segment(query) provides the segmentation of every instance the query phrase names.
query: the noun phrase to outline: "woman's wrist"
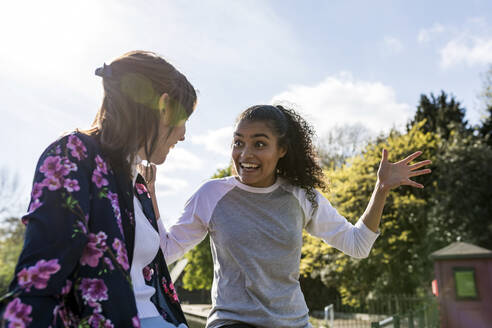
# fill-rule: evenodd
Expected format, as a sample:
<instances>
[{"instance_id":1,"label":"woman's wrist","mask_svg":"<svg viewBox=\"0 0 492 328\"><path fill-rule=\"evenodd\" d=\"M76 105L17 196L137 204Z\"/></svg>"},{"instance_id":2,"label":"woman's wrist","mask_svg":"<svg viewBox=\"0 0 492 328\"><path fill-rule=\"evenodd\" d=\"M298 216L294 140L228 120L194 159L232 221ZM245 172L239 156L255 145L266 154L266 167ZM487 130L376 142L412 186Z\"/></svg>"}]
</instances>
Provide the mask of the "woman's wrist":
<instances>
[{"instance_id":1,"label":"woman's wrist","mask_svg":"<svg viewBox=\"0 0 492 328\"><path fill-rule=\"evenodd\" d=\"M386 197L389 193L391 189L387 184L385 184L378 179L375 186L375 192L379 195L384 196Z\"/></svg>"}]
</instances>

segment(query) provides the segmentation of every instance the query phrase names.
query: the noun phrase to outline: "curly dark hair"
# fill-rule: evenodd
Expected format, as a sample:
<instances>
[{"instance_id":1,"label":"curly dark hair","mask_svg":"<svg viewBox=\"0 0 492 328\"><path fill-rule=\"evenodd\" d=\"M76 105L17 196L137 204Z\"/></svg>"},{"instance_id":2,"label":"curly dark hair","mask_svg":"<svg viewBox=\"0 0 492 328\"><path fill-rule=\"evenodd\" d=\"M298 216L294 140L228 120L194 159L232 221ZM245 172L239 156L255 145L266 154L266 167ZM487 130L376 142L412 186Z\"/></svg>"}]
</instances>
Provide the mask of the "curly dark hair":
<instances>
[{"instance_id":1,"label":"curly dark hair","mask_svg":"<svg viewBox=\"0 0 492 328\"><path fill-rule=\"evenodd\" d=\"M326 186L322 169L316 159L316 152L312 140L315 134L314 130L311 125L298 114L295 110L284 107L280 105L255 105L242 112L238 118L237 123L244 121L263 121L271 128L278 138L278 145L285 148L287 151L285 156L279 159L277 166L277 175L285 179L293 185L305 189L309 201L316 207L315 197L316 199L315 188L319 188L324 191Z\"/></svg>"}]
</instances>

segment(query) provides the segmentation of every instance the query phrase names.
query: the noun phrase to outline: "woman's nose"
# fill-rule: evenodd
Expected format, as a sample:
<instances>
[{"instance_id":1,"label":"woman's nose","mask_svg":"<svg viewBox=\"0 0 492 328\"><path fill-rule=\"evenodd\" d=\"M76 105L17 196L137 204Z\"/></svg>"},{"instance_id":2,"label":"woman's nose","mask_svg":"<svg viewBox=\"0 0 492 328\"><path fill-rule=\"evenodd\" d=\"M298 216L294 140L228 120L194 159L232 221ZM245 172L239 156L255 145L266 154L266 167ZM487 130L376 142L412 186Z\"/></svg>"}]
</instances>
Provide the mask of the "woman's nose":
<instances>
[{"instance_id":1,"label":"woman's nose","mask_svg":"<svg viewBox=\"0 0 492 328\"><path fill-rule=\"evenodd\" d=\"M242 151L241 153L241 157L243 158L247 158L251 156L252 155L252 151L251 147L247 146L245 146Z\"/></svg>"}]
</instances>

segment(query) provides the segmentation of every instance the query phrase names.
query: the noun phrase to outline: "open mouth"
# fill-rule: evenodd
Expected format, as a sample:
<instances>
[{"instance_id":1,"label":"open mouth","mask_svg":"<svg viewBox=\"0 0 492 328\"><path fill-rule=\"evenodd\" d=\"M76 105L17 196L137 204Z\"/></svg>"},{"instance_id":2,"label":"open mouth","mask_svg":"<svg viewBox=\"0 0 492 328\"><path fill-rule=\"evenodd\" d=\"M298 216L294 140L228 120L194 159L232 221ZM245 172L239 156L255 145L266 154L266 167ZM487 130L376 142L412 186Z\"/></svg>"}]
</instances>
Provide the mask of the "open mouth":
<instances>
[{"instance_id":1,"label":"open mouth","mask_svg":"<svg viewBox=\"0 0 492 328\"><path fill-rule=\"evenodd\" d=\"M257 170L260 166L260 165L253 163L240 163L241 170L242 169L248 171L252 171Z\"/></svg>"}]
</instances>

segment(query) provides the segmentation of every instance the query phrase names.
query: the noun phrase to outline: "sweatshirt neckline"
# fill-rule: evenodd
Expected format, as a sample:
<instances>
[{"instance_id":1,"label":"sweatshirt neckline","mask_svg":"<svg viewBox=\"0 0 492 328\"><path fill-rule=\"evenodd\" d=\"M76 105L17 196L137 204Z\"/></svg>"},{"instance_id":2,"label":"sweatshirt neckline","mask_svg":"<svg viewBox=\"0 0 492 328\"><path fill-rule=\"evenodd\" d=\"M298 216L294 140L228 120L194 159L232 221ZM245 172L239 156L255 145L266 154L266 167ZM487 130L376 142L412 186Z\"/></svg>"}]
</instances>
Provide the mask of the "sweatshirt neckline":
<instances>
[{"instance_id":1,"label":"sweatshirt neckline","mask_svg":"<svg viewBox=\"0 0 492 328\"><path fill-rule=\"evenodd\" d=\"M231 179L234 185L243 190L254 193L268 193L272 192L278 188L281 184L283 180L279 177L278 177L273 185L266 187L255 187L249 186L240 182L237 176L232 176Z\"/></svg>"}]
</instances>

